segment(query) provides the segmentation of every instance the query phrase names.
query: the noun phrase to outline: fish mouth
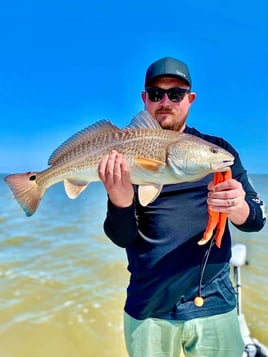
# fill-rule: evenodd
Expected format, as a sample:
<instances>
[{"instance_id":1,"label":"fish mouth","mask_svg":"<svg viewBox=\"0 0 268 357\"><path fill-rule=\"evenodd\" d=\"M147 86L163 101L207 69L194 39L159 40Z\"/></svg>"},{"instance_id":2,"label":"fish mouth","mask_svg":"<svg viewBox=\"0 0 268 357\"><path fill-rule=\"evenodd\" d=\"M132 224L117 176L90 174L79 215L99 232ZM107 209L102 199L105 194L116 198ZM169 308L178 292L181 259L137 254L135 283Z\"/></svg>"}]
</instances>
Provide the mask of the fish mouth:
<instances>
[{"instance_id":1,"label":"fish mouth","mask_svg":"<svg viewBox=\"0 0 268 357\"><path fill-rule=\"evenodd\" d=\"M221 172L224 171L228 171L230 170L230 166L232 166L234 162L234 160L223 160L225 161L211 163L211 166L210 166L213 171Z\"/></svg>"}]
</instances>

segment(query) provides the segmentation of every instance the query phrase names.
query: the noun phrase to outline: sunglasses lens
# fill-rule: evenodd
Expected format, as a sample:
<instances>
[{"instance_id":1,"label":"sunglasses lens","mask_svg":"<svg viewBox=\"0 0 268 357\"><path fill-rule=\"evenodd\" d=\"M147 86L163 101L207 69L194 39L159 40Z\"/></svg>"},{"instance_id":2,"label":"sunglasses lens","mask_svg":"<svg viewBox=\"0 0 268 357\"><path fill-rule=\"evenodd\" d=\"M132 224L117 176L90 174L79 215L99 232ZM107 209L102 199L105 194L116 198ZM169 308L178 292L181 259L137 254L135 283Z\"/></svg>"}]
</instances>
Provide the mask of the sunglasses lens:
<instances>
[{"instance_id":1,"label":"sunglasses lens","mask_svg":"<svg viewBox=\"0 0 268 357\"><path fill-rule=\"evenodd\" d=\"M165 90L164 90L160 88L148 88L147 91L149 99L153 102L157 102L161 100L163 97L165 93Z\"/></svg>"},{"instance_id":2,"label":"sunglasses lens","mask_svg":"<svg viewBox=\"0 0 268 357\"><path fill-rule=\"evenodd\" d=\"M182 101L184 97L187 90L186 90L179 88L171 88L167 93L169 100L176 103Z\"/></svg>"},{"instance_id":3,"label":"sunglasses lens","mask_svg":"<svg viewBox=\"0 0 268 357\"><path fill-rule=\"evenodd\" d=\"M166 92L167 93L169 100L175 103L182 101L185 95L185 94L190 92L191 91L186 89L180 88L173 88L166 90L156 87L154 88L147 88L146 92L147 91L149 99L153 102L157 102L161 100L164 96Z\"/></svg>"}]
</instances>

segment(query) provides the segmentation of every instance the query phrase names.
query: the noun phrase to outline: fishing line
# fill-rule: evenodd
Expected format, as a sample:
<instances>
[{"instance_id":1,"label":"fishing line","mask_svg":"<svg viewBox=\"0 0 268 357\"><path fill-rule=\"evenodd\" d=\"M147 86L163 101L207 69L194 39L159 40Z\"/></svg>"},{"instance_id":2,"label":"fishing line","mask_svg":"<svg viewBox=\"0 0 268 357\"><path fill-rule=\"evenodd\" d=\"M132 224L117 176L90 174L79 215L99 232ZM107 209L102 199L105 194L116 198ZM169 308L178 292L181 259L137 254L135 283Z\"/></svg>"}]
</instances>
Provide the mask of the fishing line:
<instances>
[{"instance_id":1,"label":"fishing line","mask_svg":"<svg viewBox=\"0 0 268 357\"><path fill-rule=\"evenodd\" d=\"M194 304L199 307L203 306L204 302L204 299L201 294L202 286L202 282L205 270L210 253L212 248L215 243L215 241L214 236L210 241L208 249L206 251L202 260L201 266L200 269L200 274L198 290L198 294L195 298L194 300Z\"/></svg>"}]
</instances>

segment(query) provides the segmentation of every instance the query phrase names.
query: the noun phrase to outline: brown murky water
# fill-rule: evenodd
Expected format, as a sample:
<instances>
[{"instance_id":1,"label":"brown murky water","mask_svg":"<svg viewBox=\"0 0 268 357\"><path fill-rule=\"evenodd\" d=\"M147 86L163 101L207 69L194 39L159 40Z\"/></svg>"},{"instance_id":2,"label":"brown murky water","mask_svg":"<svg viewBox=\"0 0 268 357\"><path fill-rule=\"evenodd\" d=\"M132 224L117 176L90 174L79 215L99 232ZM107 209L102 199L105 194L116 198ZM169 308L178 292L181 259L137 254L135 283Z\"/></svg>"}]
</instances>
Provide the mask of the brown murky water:
<instances>
[{"instance_id":1,"label":"brown murky water","mask_svg":"<svg viewBox=\"0 0 268 357\"><path fill-rule=\"evenodd\" d=\"M36 214L30 218L26 218L16 202L12 199L8 189L1 181L0 186L1 205L0 210L0 357L94 357L99 356L126 357L123 335L122 313L125 296L125 288L128 282L127 264L124 251L111 243L105 236L102 230L106 201L106 195L100 184L94 184L77 201L70 201L65 195L62 188L57 186L49 190ZM267 312L268 300L268 232L267 227L261 232L251 235L234 230L234 241L247 244L249 264L242 269L243 294L243 311L254 337L267 345L268 327L268 316ZM254 184L267 201L267 176L252 177Z\"/></svg>"}]
</instances>

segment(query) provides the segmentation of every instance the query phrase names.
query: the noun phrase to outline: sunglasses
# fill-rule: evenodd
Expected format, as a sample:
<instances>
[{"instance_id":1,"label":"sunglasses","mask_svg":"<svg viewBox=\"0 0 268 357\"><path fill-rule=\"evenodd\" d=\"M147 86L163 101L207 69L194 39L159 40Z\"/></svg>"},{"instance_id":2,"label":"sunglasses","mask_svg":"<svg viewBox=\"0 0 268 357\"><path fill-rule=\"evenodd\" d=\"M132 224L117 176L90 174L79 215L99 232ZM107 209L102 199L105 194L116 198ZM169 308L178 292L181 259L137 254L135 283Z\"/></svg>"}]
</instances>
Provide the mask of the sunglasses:
<instances>
[{"instance_id":1,"label":"sunglasses","mask_svg":"<svg viewBox=\"0 0 268 357\"><path fill-rule=\"evenodd\" d=\"M192 92L188 89L186 89L177 87L171 88L166 90L158 87L153 87L151 88L146 88L146 91L148 94L149 99L153 102L157 102L161 100L164 97L165 93L166 93L170 101L171 101L175 103L181 102L186 94Z\"/></svg>"}]
</instances>

